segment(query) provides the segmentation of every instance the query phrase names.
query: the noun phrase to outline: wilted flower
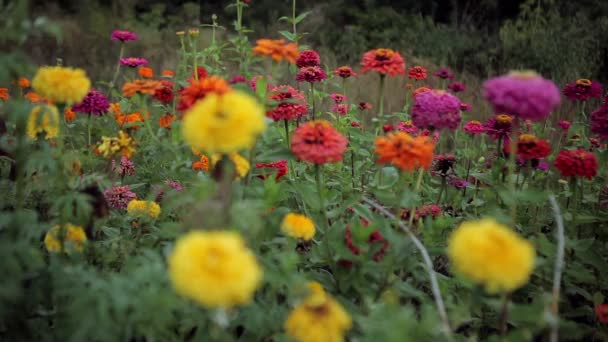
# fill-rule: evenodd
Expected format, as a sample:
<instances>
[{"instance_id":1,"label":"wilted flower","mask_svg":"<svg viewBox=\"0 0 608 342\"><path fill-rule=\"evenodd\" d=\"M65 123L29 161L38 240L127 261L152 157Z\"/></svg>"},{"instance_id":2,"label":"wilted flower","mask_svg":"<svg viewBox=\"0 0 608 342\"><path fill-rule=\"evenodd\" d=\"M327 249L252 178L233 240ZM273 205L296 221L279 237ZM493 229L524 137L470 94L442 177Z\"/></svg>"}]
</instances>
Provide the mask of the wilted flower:
<instances>
[{"instance_id":1,"label":"wilted flower","mask_svg":"<svg viewBox=\"0 0 608 342\"><path fill-rule=\"evenodd\" d=\"M440 154L433 157L433 171L443 177L447 176L453 169L456 159L455 155L451 154Z\"/></svg>"}]
</instances>

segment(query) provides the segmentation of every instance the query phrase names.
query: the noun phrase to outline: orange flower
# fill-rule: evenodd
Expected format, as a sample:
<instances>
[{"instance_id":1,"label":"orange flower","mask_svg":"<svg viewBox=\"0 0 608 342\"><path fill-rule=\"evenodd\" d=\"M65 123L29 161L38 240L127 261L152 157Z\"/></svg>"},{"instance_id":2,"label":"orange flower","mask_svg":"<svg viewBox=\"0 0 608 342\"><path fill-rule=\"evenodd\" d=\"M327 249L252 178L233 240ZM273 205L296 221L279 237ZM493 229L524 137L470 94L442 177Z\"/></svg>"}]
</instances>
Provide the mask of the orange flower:
<instances>
[{"instance_id":1,"label":"orange flower","mask_svg":"<svg viewBox=\"0 0 608 342\"><path fill-rule=\"evenodd\" d=\"M116 102L117 103L111 103L109 109L109 111L115 114L115 118L119 116L119 115L123 115L123 113L121 109L120 103Z\"/></svg>"},{"instance_id":2,"label":"orange flower","mask_svg":"<svg viewBox=\"0 0 608 342\"><path fill-rule=\"evenodd\" d=\"M175 116L172 115L168 113L160 117L159 121L159 125L161 128L165 128L170 129L171 127L172 122L175 120Z\"/></svg>"},{"instance_id":3,"label":"orange flower","mask_svg":"<svg viewBox=\"0 0 608 342\"><path fill-rule=\"evenodd\" d=\"M135 112L133 113L124 115L119 115L116 117L116 121L121 127L126 124L136 122L142 122L145 120L139 112ZM138 126L132 126L128 128L134 129L138 129L140 127Z\"/></svg>"},{"instance_id":4,"label":"orange flower","mask_svg":"<svg viewBox=\"0 0 608 342\"><path fill-rule=\"evenodd\" d=\"M418 94L428 91L432 90L431 88L426 86L423 86L418 88L413 91L412 96L413 97L415 98Z\"/></svg>"},{"instance_id":5,"label":"orange flower","mask_svg":"<svg viewBox=\"0 0 608 342\"><path fill-rule=\"evenodd\" d=\"M165 77L174 77L175 75L175 74L172 70L166 69L162 71L162 76Z\"/></svg>"},{"instance_id":6,"label":"orange flower","mask_svg":"<svg viewBox=\"0 0 608 342\"><path fill-rule=\"evenodd\" d=\"M291 141L291 149L297 158L301 160L320 165L327 163L341 162L348 145L348 140L328 122L323 120L316 120L307 122L299 126L294 132Z\"/></svg>"},{"instance_id":7,"label":"orange flower","mask_svg":"<svg viewBox=\"0 0 608 342\"><path fill-rule=\"evenodd\" d=\"M123 96L127 97L131 97L137 93L145 94L154 95L155 91L163 86L160 81L148 80L143 80L139 79L132 82L128 82L124 84L122 90Z\"/></svg>"},{"instance_id":8,"label":"orange flower","mask_svg":"<svg viewBox=\"0 0 608 342\"><path fill-rule=\"evenodd\" d=\"M421 167L425 169L429 168L433 160L433 155L434 145L428 136L423 136L413 137L406 133L402 132L397 132L376 138L375 145L375 153L379 156L378 163L385 164L393 164L401 170L410 172Z\"/></svg>"},{"instance_id":9,"label":"orange flower","mask_svg":"<svg viewBox=\"0 0 608 342\"><path fill-rule=\"evenodd\" d=\"M154 72L152 68L146 67L142 67L138 69L138 73L141 77L146 78L153 78L154 76Z\"/></svg>"},{"instance_id":10,"label":"orange flower","mask_svg":"<svg viewBox=\"0 0 608 342\"><path fill-rule=\"evenodd\" d=\"M30 81L28 78L22 77L18 79L17 83L19 87L19 88L23 89L31 87L30 86Z\"/></svg>"},{"instance_id":11,"label":"orange flower","mask_svg":"<svg viewBox=\"0 0 608 342\"><path fill-rule=\"evenodd\" d=\"M260 39L256 41L256 45L253 49L253 54L257 55L268 56L274 60L279 62L285 59L290 63L294 65L299 55L298 51L298 47L296 43L289 43L285 44L285 40L283 39L274 40L268 39Z\"/></svg>"},{"instance_id":12,"label":"orange flower","mask_svg":"<svg viewBox=\"0 0 608 342\"><path fill-rule=\"evenodd\" d=\"M209 160L207 156L203 155L202 154L200 160L193 163L192 165L192 169L198 171L209 171Z\"/></svg>"},{"instance_id":13,"label":"orange flower","mask_svg":"<svg viewBox=\"0 0 608 342\"><path fill-rule=\"evenodd\" d=\"M8 92L8 88L0 88L0 100L2 100L6 102L9 98L10 97Z\"/></svg>"},{"instance_id":14,"label":"orange flower","mask_svg":"<svg viewBox=\"0 0 608 342\"><path fill-rule=\"evenodd\" d=\"M75 112L73 111L71 107L66 107L64 111L64 116L66 121L71 121L75 120L76 116Z\"/></svg>"},{"instance_id":15,"label":"orange flower","mask_svg":"<svg viewBox=\"0 0 608 342\"><path fill-rule=\"evenodd\" d=\"M361 62L362 67L362 72L365 73L370 70L378 72L383 75L389 74L392 78L398 74L403 75L405 72L405 62L401 55L393 50L391 49L381 48L379 49L371 50L365 53Z\"/></svg>"},{"instance_id":16,"label":"orange flower","mask_svg":"<svg viewBox=\"0 0 608 342\"><path fill-rule=\"evenodd\" d=\"M41 96L34 92L29 92L24 95L24 97L27 99L32 103L37 104L45 103L46 104L53 104L51 103L53 102L48 99Z\"/></svg>"},{"instance_id":17,"label":"orange flower","mask_svg":"<svg viewBox=\"0 0 608 342\"><path fill-rule=\"evenodd\" d=\"M197 101L204 98L208 93L215 93L221 95L232 90L232 89L228 84L226 80L216 76L211 76L206 78L197 80L192 80L189 86L181 90L180 91L180 97L177 109L181 111L184 111L188 109Z\"/></svg>"}]
</instances>

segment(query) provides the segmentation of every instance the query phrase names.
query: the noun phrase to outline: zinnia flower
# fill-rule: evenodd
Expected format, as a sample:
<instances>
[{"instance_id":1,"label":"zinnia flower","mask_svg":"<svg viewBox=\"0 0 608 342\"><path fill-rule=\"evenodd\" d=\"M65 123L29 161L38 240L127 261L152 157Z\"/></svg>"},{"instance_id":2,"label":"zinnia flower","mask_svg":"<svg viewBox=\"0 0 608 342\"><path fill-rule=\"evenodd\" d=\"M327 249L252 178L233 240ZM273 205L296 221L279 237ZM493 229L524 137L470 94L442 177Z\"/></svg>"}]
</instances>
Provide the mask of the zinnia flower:
<instances>
[{"instance_id":1,"label":"zinnia flower","mask_svg":"<svg viewBox=\"0 0 608 342\"><path fill-rule=\"evenodd\" d=\"M276 175L275 180L278 181L284 176L286 175L288 171L287 160L278 160L280 161L269 163L257 163L256 165L256 169L272 169L276 170ZM262 175L258 175L257 177L263 179L265 179L270 176L266 174Z\"/></svg>"},{"instance_id":2,"label":"zinnia flower","mask_svg":"<svg viewBox=\"0 0 608 342\"><path fill-rule=\"evenodd\" d=\"M212 94L222 95L231 91L232 89L225 80L219 77L213 76L191 81L190 85L180 90L180 96L177 108L180 111L184 111L188 110L198 101L204 99L207 95Z\"/></svg>"},{"instance_id":3,"label":"zinnia flower","mask_svg":"<svg viewBox=\"0 0 608 342\"><path fill-rule=\"evenodd\" d=\"M8 101L10 97L9 93L8 88L0 88L0 100L4 101L4 102Z\"/></svg>"},{"instance_id":4,"label":"zinnia flower","mask_svg":"<svg viewBox=\"0 0 608 342\"><path fill-rule=\"evenodd\" d=\"M111 34L111 40L118 40L124 43L124 42L137 40L138 37L137 37L136 33L124 30L113 30Z\"/></svg>"},{"instance_id":5,"label":"zinnia flower","mask_svg":"<svg viewBox=\"0 0 608 342\"><path fill-rule=\"evenodd\" d=\"M544 79L539 75L533 72L511 72L513 73L491 79L485 82L483 86L484 97L489 101L496 113L506 113L523 119L527 119L535 121L546 119L554 108L561 103L559 88L552 81Z\"/></svg>"},{"instance_id":6,"label":"zinnia flower","mask_svg":"<svg viewBox=\"0 0 608 342\"><path fill-rule=\"evenodd\" d=\"M115 186L108 189L104 191L104 197L106 201L111 208L118 209L126 209L129 203L133 200L137 198L137 195L132 191L128 185L122 186Z\"/></svg>"},{"instance_id":7,"label":"zinnia flower","mask_svg":"<svg viewBox=\"0 0 608 342\"><path fill-rule=\"evenodd\" d=\"M152 68L146 67L142 67L138 69L138 73L141 77L146 78L153 78L154 76L154 72Z\"/></svg>"},{"instance_id":8,"label":"zinnia flower","mask_svg":"<svg viewBox=\"0 0 608 342\"><path fill-rule=\"evenodd\" d=\"M296 80L299 82L307 82L311 83L320 82L328 77L326 73L321 67L316 66L311 67L306 67L300 68L299 72L296 75Z\"/></svg>"},{"instance_id":9,"label":"zinnia flower","mask_svg":"<svg viewBox=\"0 0 608 342\"><path fill-rule=\"evenodd\" d=\"M127 210L128 214L135 217L142 218L154 219L158 218L161 212L161 208L157 203L153 201L149 201L139 200L134 199L129 202L127 206Z\"/></svg>"},{"instance_id":10,"label":"zinnia flower","mask_svg":"<svg viewBox=\"0 0 608 342\"><path fill-rule=\"evenodd\" d=\"M319 283L312 282L308 284L310 291L309 296L290 313L285 323L284 327L287 334L296 341L301 342L318 342L322 341L333 342L338 342L343 341L345 332L351 328L352 324L351 318L341 305L327 294Z\"/></svg>"},{"instance_id":11,"label":"zinnia flower","mask_svg":"<svg viewBox=\"0 0 608 342\"><path fill-rule=\"evenodd\" d=\"M567 132L571 126L573 124L569 121L565 120L559 120L557 124L560 128Z\"/></svg>"},{"instance_id":12,"label":"zinnia flower","mask_svg":"<svg viewBox=\"0 0 608 342\"><path fill-rule=\"evenodd\" d=\"M60 120L58 111L55 106L47 105L39 105L34 107L33 108L28 117L26 131L27 136L32 139L36 139L39 134L44 134L45 139L50 139L56 137L59 133Z\"/></svg>"},{"instance_id":13,"label":"zinnia flower","mask_svg":"<svg viewBox=\"0 0 608 342\"><path fill-rule=\"evenodd\" d=\"M121 58L120 60L120 64L126 66L133 68L142 66L146 66L150 63L144 58L136 57L127 57L125 58Z\"/></svg>"},{"instance_id":14,"label":"zinnia flower","mask_svg":"<svg viewBox=\"0 0 608 342\"><path fill-rule=\"evenodd\" d=\"M299 126L294 132L291 141L291 149L298 159L312 163L321 165L327 163L332 163L341 161L348 144L348 140L328 122L323 120L316 120L307 122Z\"/></svg>"},{"instance_id":15,"label":"zinnia flower","mask_svg":"<svg viewBox=\"0 0 608 342\"><path fill-rule=\"evenodd\" d=\"M460 107L461 111L466 112L466 111L470 111L472 108L472 106L466 103L462 102L461 101L461 105Z\"/></svg>"},{"instance_id":16,"label":"zinnia flower","mask_svg":"<svg viewBox=\"0 0 608 342\"><path fill-rule=\"evenodd\" d=\"M291 237L308 241L314 237L315 233L315 226L313 221L308 217L304 215L293 213L289 213L284 216L281 225L281 231L285 234Z\"/></svg>"},{"instance_id":17,"label":"zinnia flower","mask_svg":"<svg viewBox=\"0 0 608 342\"><path fill-rule=\"evenodd\" d=\"M99 92L93 89L91 89L82 101L72 106L72 110L76 112L99 116L107 112L110 105L108 100L106 96Z\"/></svg>"},{"instance_id":18,"label":"zinnia flower","mask_svg":"<svg viewBox=\"0 0 608 342\"><path fill-rule=\"evenodd\" d=\"M382 260L386 254L390 246L389 241L377 230L371 231L366 240L368 244L372 245L376 244L381 247L372 255L372 260L378 262ZM347 248L355 255L360 255L362 251L355 243L353 237L351 228L347 227L345 231L345 243ZM368 224L365 222L364 226Z\"/></svg>"},{"instance_id":19,"label":"zinnia flower","mask_svg":"<svg viewBox=\"0 0 608 342\"><path fill-rule=\"evenodd\" d=\"M401 170L410 172L418 168L428 169L432 163L434 146L428 137L424 136L413 137L406 133L402 132L397 132L376 138L375 143L375 152L378 156L378 163L383 164L393 164Z\"/></svg>"},{"instance_id":20,"label":"zinnia flower","mask_svg":"<svg viewBox=\"0 0 608 342\"><path fill-rule=\"evenodd\" d=\"M171 125L174 120L175 122L176 117L175 116L170 114L171 113L167 113L159 118L159 127L169 129L171 129Z\"/></svg>"},{"instance_id":21,"label":"zinnia flower","mask_svg":"<svg viewBox=\"0 0 608 342\"><path fill-rule=\"evenodd\" d=\"M409 121L400 121L397 126L397 128L399 131L407 133L412 135L418 133L418 129L412 122L412 121L407 120Z\"/></svg>"},{"instance_id":22,"label":"zinnia flower","mask_svg":"<svg viewBox=\"0 0 608 342\"><path fill-rule=\"evenodd\" d=\"M460 108L460 100L453 95L447 92L439 90L422 92L415 97L412 109L412 120L415 125L420 128L437 129L447 128L453 130L457 128L461 119Z\"/></svg>"},{"instance_id":23,"label":"zinnia flower","mask_svg":"<svg viewBox=\"0 0 608 342\"><path fill-rule=\"evenodd\" d=\"M448 241L447 254L455 271L476 283L483 285L488 292L493 293L514 291L528 282L534 267L535 252L531 243L517 235L514 231L492 219L484 219L477 221L468 221L461 224L451 235Z\"/></svg>"},{"instance_id":24,"label":"zinnia flower","mask_svg":"<svg viewBox=\"0 0 608 342\"><path fill-rule=\"evenodd\" d=\"M601 98L603 91L602 86L600 83L586 79L580 79L575 82L567 84L562 91L564 95L572 101L586 101L590 98Z\"/></svg>"},{"instance_id":25,"label":"zinnia flower","mask_svg":"<svg viewBox=\"0 0 608 342\"><path fill-rule=\"evenodd\" d=\"M412 97L415 98L420 94L429 91L433 89L429 86L423 86L416 89L412 92Z\"/></svg>"},{"instance_id":26,"label":"zinnia flower","mask_svg":"<svg viewBox=\"0 0 608 342\"><path fill-rule=\"evenodd\" d=\"M486 129L485 125L483 125L480 121L474 120L468 122L463 126L463 130L467 133L473 135L477 135L485 133Z\"/></svg>"},{"instance_id":27,"label":"zinnia flower","mask_svg":"<svg viewBox=\"0 0 608 342\"><path fill-rule=\"evenodd\" d=\"M339 104L348 100L348 98L344 95L337 93L332 93L330 96L333 101L337 104Z\"/></svg>"},{"instance_id":28,"label":"zinnia flower","mask_svg":"<svg viewBox=\"0 0 608 342\"><path fill-rule=\"evenodd\" d=\"M49 99L55 103L58 103L70 105L82 101L89 91L91 84L90 80L88 79L84 70L65 67L60 67L57 66L53 67L40 67L32 81L32 86L35 92Z\"/></svg>"},{"instance_id":29,"label":"zinnia flower","mask_svg":"<svg viewBox=\"0 0 608 342\"><path fill-rule=\"evenodd\" d=\"M442 215L443 212L440 206L436 204L426 204L415 210L414 215L413 222L417 222L421 220L423 221L427 219L427 218L434 219ZM403 221L409 222L411 213L410 209L403 209L400 216Z\"/></svg>"},{"instance_id":30,"label":"zinnia flower","mask_svg":"<svg viewBox=\"0 0 608 342\"><path fill-rule=\"evenodd\" d=\"M212 153L222 153L227 154L250 148L255 143L256 137L265 130L266 126L263 109L252 96L238 91L232 91L219 96L214 93L209 94L186 112L182 124L183 136L187 143L192 147Z\"/></svg>"},{"instance_id":31,"label":"zinnia flower","mask_svg":"<svg viewBox=\"0 0 608 342\"><path fill-rule=\"evenodd\" d=\"M74 251L80 252L82 251L87 240L86 234L84 230L81 226L78 226L68 223L61 230L61 226L57 225L53 226L45 235L44 241L45 247L48 252L61 252L63 244L63 250L67 253Z\"/></svg>"},{"instance_id":32,"label":"zinnia flower","mask_svg":"<svg viewBox=\"0 0 608 342\"><path fill-rule=\"evenodd\" d=\"M24 89L29 88L31 84L29 79L25 77L21 77L17 80L17 84L20 89Z\"/></svg>"},{"instance_id":33,"label":"zinnia flower","mask_svg":"<svg viewBox=\"0 0 608 342\"><path fill-rule=\"evenodd\" d=\"M254 293L262 279L262 271L254 255L246 246L239 233L227 231L204 231L196 230L188 233L177 240L172 253L168 259L169 276L176 292L181 295L190 299L203 306L213 308L227 308L251 302Z\"/></svg>"},{"instance_id":34,"label":"zinnia flower","mask_svg":"<svg viewBox=\"0 0 608 342\"><path fill-rule=\"evenodd\" d=\"M600 304L596 306L594 310L599 321L604 324L608 323L608 304Z\"/></svg>"},{"instance_id":35,"label":"zinnia flower","mask_svg":"<svg viewBox=\"0 0 608 342\"><path fill-rule=\"evenodd\" d=\"M277 86L271 89L269 99L279 103L274 108L267 111L265 115L275 121L286 120L295 120L307 114L307 103L303 94L289 85L280 85L282 86Z\"/></svg>"},{"instance_id":36,"label":"zinnia flower","mask_svg":"<svg viewBox=\"0 0 608 342\"><path fill-rule=\"evenodd\" d=\"M546 157L550 154L551 150L549 142L543 139L538 138L531 134L521 134L517 142L517 155L523 158L528 160L535 159L541 159Z\"/></svg>"},{"instance_id":37,"label":"zinnia flower","mask_svg":"<svg viewBox=\"0 0 608 342\"><path fill-rule=\"evenodd\" d=\"M368 110L372 108L372 105L370 103L366 102L360 102L358 106L358 109L361 110Z\"/></svg>"},{"instance_id":38,"label":"zinnia flower","mask_svg":"<svg viewBox=\"0 0 608 342\"><path fill-rule=\"evenodd\" d=\"M604 105L598 109L593 112L590 117L590 121L591 131L599 136L603 140L608 140L608 105Z\"/></svg>"},{"instance_id":39,"label":"zinnia flower","mask_svg":"<svg viewBox=\"0 0 608 342\"><path fill-rule=\"evenodd\" d=\"M305 50L300 52L298 57L296 60L296 65L298 68L309 67L320 66L320 57L318 53L316 51L312 50Z\"/></svg>"},{"instance_id":40,"label":"zinnia flower","mask_svg":"<svg viewBox=\"0 0 608 342\"><path fill-rule=\"evenodd\" d=\"M357 76L357 73L354 72L351 67L347 66L341 66L333 71L333 74L340 77L344 79Z\"/></svg>"},{"instance_id":41,"label":"zinnia flower","mask_svg":"<svg viewBox=\"0 0 608 342\"><path fill-rule=\"evenodd\" d=\"M361 72L365 73L371 70L376 71L383 75L389 74L392 78L398 74L402 76L405 72L405 62L401 55L391 49L380 48L380 49L371 50L365 53L361 62L362 68Z\"/></svg>"},{"instance_id":42,"label":"zinnia flower","mask_svg":"<svg viewBox=\"0 0 608 342\"><path fill-rule=\"evenodd\" d=\"M135 80L131 82L126 82L123 86L122 91L123 97L131 97L137 93L152 95L154 95L157 89L162 88L162 82L154 80Z\"/></svg>"},{"instance_id":43,"label":"zinnia flower","mask_svg":"<svg viewBox=\"0 0 608 342\"><path fill-rule=\"evenodd\" d=\"M116 164L116 162L113 158L111 165L112 171L122 177L127 176L129 176L135 174L135 164L128 158L124 156L121 156L119 164Z\"/></svg>"},{"instance_id":44,"label":"zinnia flower","mask_svg":"<svg viewBox=\"0 0 608 342\"><path fill-rule=\"evenodd\" d=\"M142 116L139 112L134 112L134 113L118 115L115 118L116 122L120 125L120 128L127 128L127 130L131 129L132 130L136 130L140 127L137 125L133 125L132 123L140 122L144 122L144 118ZM125 124L131 124L126 126L125 125Z\"/></svg>"},{"instance_id":45,"label":"zinnia flower","mask_svg":"<svg viewBox=\"0 0 608 342\"><path fill-rule=\"evenodd\" d=\"M435 72L434 75L442 79L450 79L450 80L454 78L454 74L452 73L448 67L441 67L439 71Z\"/></svg>"},{"instance_id":46,"label":"zinnia flower","mask_svg":"<svg viewBox=\"0 0 608 342\"><path fill-rule=\"evenodd\" d=\"M253 54L258 55L267 56L278 62L282 61L284 59L290 63L295 63L298 56L298 49L297 44L293 43L289 43L285 44L285 40L283 39L276 40L264 39L260 39L256 41L256 45L253 49Z\"/></svg>"},{"instance_id":47,"label":"zinnia flower","mask_svg":"<svg viewBox=\"0 0 608 342\"><path fill-rule=\"evenodd\" d=\"M506 138L510 135L512 128L512 122L513 118L511 116L504 114L498 114L487 121L484 125L486 129L486 134L495 139Z\"/></svg>"},{"instance_id":48,"label":"zinnia flower","mask_svg":"<svg viewBox=\"0 0 608 342\"><path fill-rule=\"evenodd\" d=\"M154 98L160 102L166 104L172 102L174 97L174 93L173 90L174 86L173 82L172 82L165 80L161 81L161 87L157 88L154 93Z\"/></svg>"},{"instance_id":49,"label":"zinnia flower","mask_svg":"<svg viewBox=\"0 0 608 342\"><path fill-rule=\"evenodd\" d=\"M334 104L332 107L332 112L342 116L347 114L350 108L349 104L343 103L339 104Z\"/></svg>"},{"instance_id":50,"label":"zinnia flower","mask_svg":"<svg viewBox=\"0 0 608 342\"><path fill-rule=\"evenodd\" d=\"M449 85L448 86L449 89L456 93L457 92L462 92L466 90L466 89L465 85L459 82L454 82Z\"/></svg>"},{"instance_id":51,"label":"zinnia flower","mask_svg":"<svg viewBox=\"0 0 608 342\"><path fill-rule=\"evenodd\" d=\"M166 77L167 77L171 78L175 76L175 72L171 70L167 69L165 69L164 71L163 69L161 76Z\"/></svg>"},{"instance_id":52,"label":"zinnia flower","mask_svg":"<svg viewBox=\"0 0 608 342\"><path fill-rule=\"evenodd\" d=\"M563 177L586 177L587 179L591 179L596 176L598 168L598 163L594 154L581 148L574 150L563 150L558 153L555 160L554 165L560 172Z\"/></svg>"},{"instance_id":53,"label":"zinnia flower","mask_svg":"<svg viewBox=\"0 0 608 342\"><path fill-rule=\"evenodd\" d=\"M408 69L408 77L409 79L420 80L425 80L427 77L427 69L424 68L420 66L415 66Z\"/></svg>"},{"instance_id":54,"label":"zinnia flower","mask_svg":"<svg viewBox=\"0 0 608 342\"><path fill-rule=\"evenodd\" d=\"M470 184L469 182L461 178L460 178L454 177L456 178L451 178L448 183L450 185L456 188L457 189L463 189L469 186Z\"/></svg>"}]
</instances>

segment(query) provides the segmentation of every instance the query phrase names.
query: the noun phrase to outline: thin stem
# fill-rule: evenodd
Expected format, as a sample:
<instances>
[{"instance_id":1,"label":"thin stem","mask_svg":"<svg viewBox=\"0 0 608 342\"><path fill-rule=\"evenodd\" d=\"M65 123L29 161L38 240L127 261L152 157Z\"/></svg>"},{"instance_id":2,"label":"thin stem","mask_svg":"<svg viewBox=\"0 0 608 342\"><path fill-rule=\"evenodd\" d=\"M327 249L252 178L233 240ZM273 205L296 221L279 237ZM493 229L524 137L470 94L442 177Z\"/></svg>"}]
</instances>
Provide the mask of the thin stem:
<instances>
[{"instance_id":1,"label":"thin stem","mask_svg":"<svg viewBox=\"0 0 608 342\"><path fill-rule=\"evenodd\" d=\"M110 90L114 85L118 77L121 65L121 63L120 62L123 57L124 53L124 43L121 43L121 44L118 61L112 81L109 86Z\"/></svg>"},{"instance_id":2,"label":"thin stem","mask_svg":"<svg viewBox=\"0 0 608 342\"><path fill-rule=\"evenodd\" d=\"M508 308L510 296L509 292L502 295L502 302L500 315L499 324L499 331L501 336L505 336L507 330L508 312Z\"/></svg>"},{"instance_id":3,"label":"thin stem","mask_svg":"<svg viewBox=\"0 0 608 342\"><path fill-rule=\"evenodd\" d=\"M311 100L312 104L312 119L315 120L315 106L314 89L314 83L311 82L310 85Z\"/></svg>"},{"instance_id":4,"label":"thin stem","mask_svg":"<svg viewBox=\"0 0 608 342\"><path fill-rule=\"evenodd\" d=\"M197 51L197 36L194 36L192 40L193 60L193 67L194 77L198 82L198 78Z\"/></svg>"},{"instance_id":5,"label":"thin stem","mask_svg":"<svg viewBox=\"0 0 608 342\"><path fill-rule=\"evenodd\" d=\"M413 233L410 228L379 204L364 197L363 201L376 209L385 216L394 221L397 226L410 238L418 250L421 254L430 279L431 289L440 318L442 322L442 331L445 335L448 341L452 341L451 329L439 286L433 267L433 263L427 250L421 242Z\"/></svg>"},{"instance_id":6,"label":"thin stem","mask_svg":"<svg viewBox=\"0 0 608 342\"><path fill-rule=\"evenodd\" d=\"M516 214L517 204L514 198L516 189L516 180L512 179L515 171L516 165L516 160L515 158L517 145L518 121L516 117L513 121L513 126L510 139L510 150L509 155L508 174L508 178L510 194L512 197L510 201L510 215L514 225L516 221Z\"/></svg>"},{"instance_id":7,"label":"thin stem","mask_svg":"<svg viewBox=\"0 0 608 342\"><path fill-rule=\"evenodd\" d=\"M380 75L380 89L378 103L378 116L379 124L380 128L384 123L383 116L384 101L385 83L385 75Z\"/></svg>"},{"instance_id":8,"label":"thin stem","mask_svg":"<svg viewBox=\"0 0 608 342\"><path fill-rule=\"evenodd\" d=\"M329 228L324 199L323 193L323 189L321 181L321 167L319 164L315 164L315 177L319 199L320 209L322 217L324 229L324 235L323 237L327 255L328 263L332 263L332 259L331 250L329 243Z\"/></svg>"},{"instance_id":9,"label":"thin stem","mask_svg":"<svg viewBox=\"0 0 608 342\"><path fill-rule=\"evenodd\" d=\"M549 200L552 207L557 229L556 233L557 243L557 247L553 280L551 312L555 315L551 329L550 342L558 342L558 324L559 308L560 288L562 272L564 267L564 257L565 241L563 219L559 206L554 196L550 194Z\"/></svg>"},{"instance_id":10,"label":"thin stem","mask_svg":"<svg viewBox=\"0 0 608 342\"><path fill-rule=\"evenodd\" d=\"M284 119L284 125L287 148L289 151L290 147L290 142L289 131L289 127L288 120L286 119Z\"/></svg>"},{"instance_id":11,"label":"thin stem","mask_svg":"<svg viewBox=\"0 0 608 342\"><path fill-rule=\"evenodd\" d=\"M292 28L294 37L296 42L298 41L297 37L297 33L296 26L297 26L296 19L296 0L293 0L292 3Z\"/></svg>"},{"instance_id":12,"label":"thin stem","mask_svg":"<svg viewBox=\"0 0 608 342\"><path fill-rule=\"evenodd\" d=\"M88 118L88 146L92 145L91 144L91 133L92 119L92 115L93 114L89 113Z\"/></svg>"},{"instance_id":13,"label":"thin stem","mask_svg":"<svg viewBox=\"0 0 608 342\"><path fill-rule=\"evenodd\" d=\"M419 171L415 187L414 192L417 193L418 193L419 190L421 185L424 173L424 169L420 167ZM410 228L411 227L413 223L414 215L415 217L416 206L413 206L410 213L409 224Z\"/></svg>"}]
</instances>

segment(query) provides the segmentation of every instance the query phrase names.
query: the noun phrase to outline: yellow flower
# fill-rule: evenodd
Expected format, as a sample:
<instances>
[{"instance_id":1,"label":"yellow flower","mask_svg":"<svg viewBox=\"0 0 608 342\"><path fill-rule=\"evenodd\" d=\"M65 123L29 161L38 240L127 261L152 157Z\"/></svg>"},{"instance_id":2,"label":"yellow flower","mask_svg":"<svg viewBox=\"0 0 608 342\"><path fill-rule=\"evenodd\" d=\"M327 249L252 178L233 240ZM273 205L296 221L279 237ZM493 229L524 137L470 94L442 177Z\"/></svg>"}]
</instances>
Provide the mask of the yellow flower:
<instances>
[{"instance_id":1,"label":"yellow flower","mask_svg":"<svg viewBox=\"0 0 608 342\"><path fill-rule=\"evenodd\" d=\"M55 103L64 103L68 105L82 101L89 91L91 84L90 80L88 79L84 70L65 67L54 66L40 67L32 81L32 86L36 93L51 100Z\"/></svg>"},{"instance_id":2,"label":"yellow flower","mask_svg":"<svg viewBox=\"0 0 608 342\"><path fill-rule=\"evenodd\" d=\"M102 154L106 158L110 158L119 153L127 158L131 158L136 151L135 146L135 142L128 134L121 130L119 132L118 137L108 137L102 136L102 143L98 146L97 151Z\"/></svg>"},{"instance_id":3,"label":"yellow flower","mask_svg":"<svg viewBox=\"0 0 608 342\"><path fill-rule=\"evenodd\" d=\"M176 291L181 295L185 296L206 307L218 307L229 308L236 305L249 303L262 278L262 271L254 255L245 245L244 241L238 233L226 231L192 231L179 239L168 261L170 278Z\"/></svg>"},{"instance_id":4,"label":"yellow flower","mask_svg":"<svg viewBox=\"0 0 608 342\"><path fill-rule=\"evenodd\" d=\"M238 153L233 153L228 156L233 163L236 169L236 178L239 179L244 178L250 170L250 166L249 161ZM211 156L211 162L213 168L221 158L221 154L215 154Z\"/></svg>"},{"instance_id":5,"label":"yellow flower","mask_svg":"<svg viewBox=\"0 0 608 342\"><path fill-rule=\"evenodd\" d=\"M238 150L251 148L255 142L257 136L263 132L266 126L265 116L262 108L252 96L237 91L233 91L220 95L209 93L203 100L199 100L191 109L186 112L182 123L184 139L191 147L213 153L220 153L227 154L237 152Z\"/></svg>"},{"instance_id":6,"label":"yellow flower","mask_svg":"<svg viewBox=\"0 0 608 342\"><path fill-rule=\"evenodd\" d=\"M470 221L462 223L451 235L448 241L447 253L455 271L484 286L488 292L492 293L513 291L527 283L534 268L535 252L531 243L519 236L508 227L498 223L493 219L484 219L477 221Z\"/></svg>"},{"instance_id":7,"label":"yellow flower","mask_svg":"<svg viewBox=\"0 0 608 342\"><path fill-rule=\"evenodd\" d=\"M157 203L153 201L135 200L131 200L127 206L127 210L128 214L137 217L145 217L155 219L159 216L161 212L161 208Z\"/></svg>"},{"instance_id":8,"label":"yellow flower","mask_svg":"<svg viewBox=\"0 0 608 342\"><path fill-rule=\"evenodd\" d=\"M63 230L57 225L51 228L45 235L44 242L47 251L52 252L61 252L61 244L62 236L63 234L64 250L69 253L71 250L82 251L84 244L87 240L86 234L82 227L74 225L68 223Z\"/></svg>"},{"instance_id":9,"label":"yellow flower","mask_svg":"<svg viewBox=\"0 0 608 342\"><path fill-rule=\"evenodd\" d=\"M352 321L349 315L338 302L333 299L325 292L320 284L313 282L309 284L310 292L309 296L290 313L284 325L284 327L288 335L298 342L338 342L343 341L345 332L350 329L352 325Z\"/></svg>"},{"instance_id":10,"label":"yellow flower","mask_svg":"<svg viewBox=\"0 0 608 342\"><path fill-rule=\"evenodd\" d=\"M55 138L59 132L59 128L60 120L58 111L55 106L46 105L44 106L35 106L31 111L28 118L26 135L33 139L37 138L38 134L46 133L45 139Z\"/></svg>"},{"instance_id":11,"label":"yellow flower","mask_svg":"<svg viewBox=\"0 0 608 342\"><path fill-rule=\"evenodd\" d=\"M314 223L311 219L304 215L293 213L288 213L283 219L281 225L281 229L283 233L287 235L295 238L299 238L307 241L312 239L315 233L315 227Z\"/></svg>"}]
</instances>

